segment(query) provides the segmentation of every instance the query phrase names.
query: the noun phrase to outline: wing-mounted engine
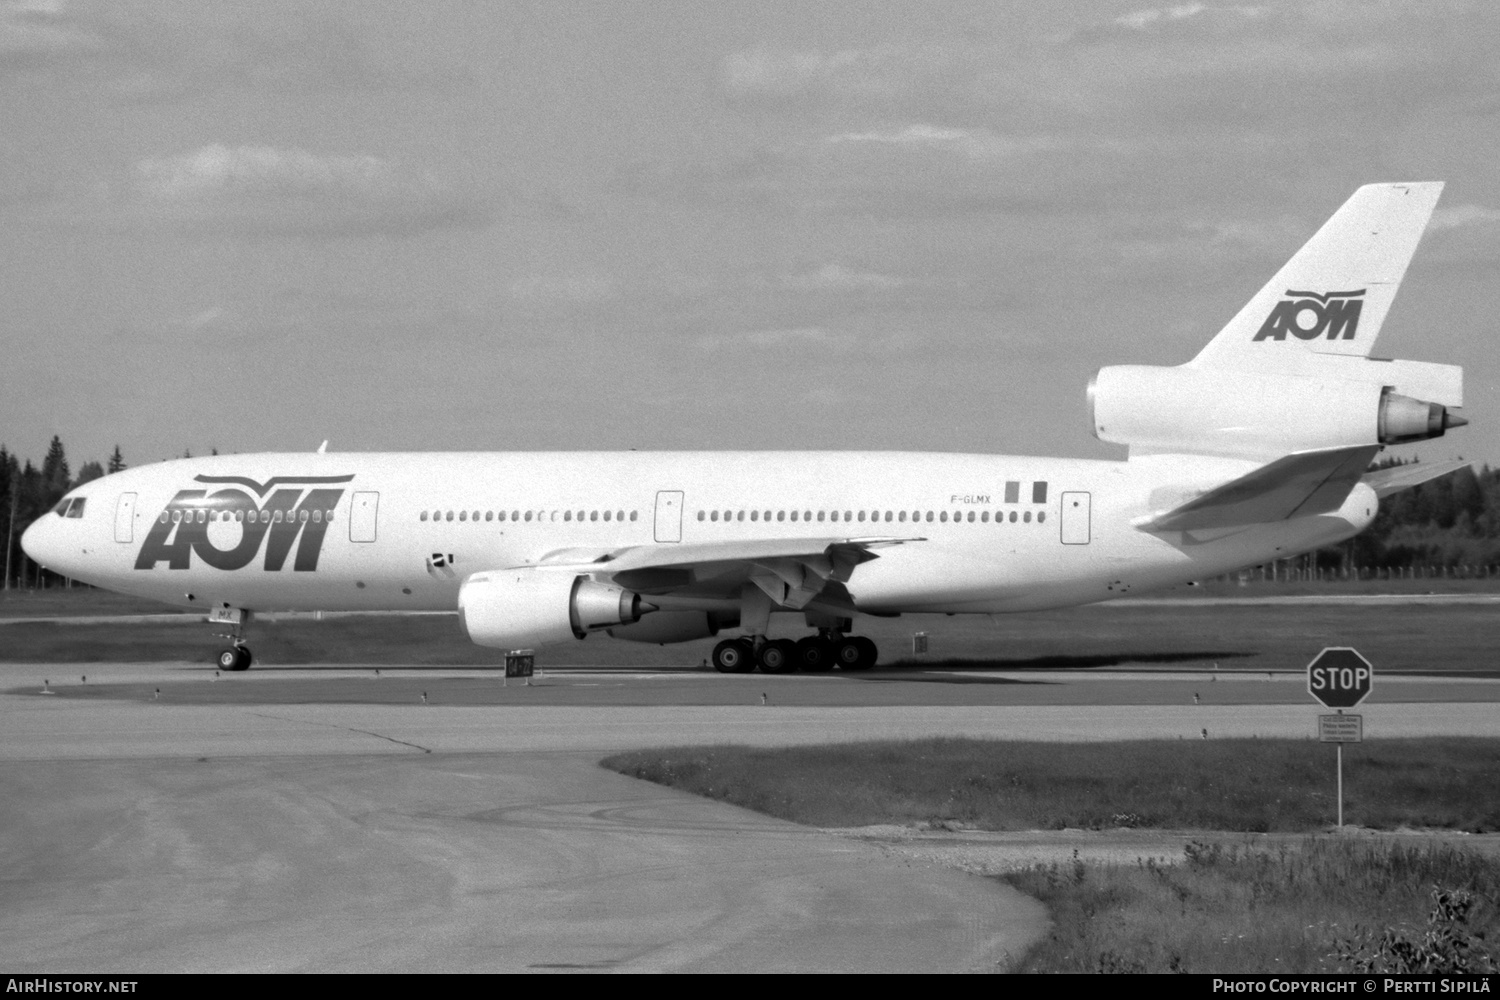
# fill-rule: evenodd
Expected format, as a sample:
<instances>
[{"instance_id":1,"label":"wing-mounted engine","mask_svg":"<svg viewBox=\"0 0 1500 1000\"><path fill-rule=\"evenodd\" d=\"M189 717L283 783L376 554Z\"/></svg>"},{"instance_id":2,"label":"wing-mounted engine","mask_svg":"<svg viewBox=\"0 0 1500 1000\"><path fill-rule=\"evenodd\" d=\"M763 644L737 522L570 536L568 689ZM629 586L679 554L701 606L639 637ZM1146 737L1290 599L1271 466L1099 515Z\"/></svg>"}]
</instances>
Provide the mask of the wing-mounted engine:
<instances>
[{"instance_id":1,"label":"wing-mounted engine","mask_svg":"<svg viewBox=\"0 0 1500 1000\"><path fill-rule=\"evenodd\" d=\"M479 645L506 649L574 638L582 639L589 633L634 623L655 608L634 592L566 572L525 568L473 574L460 587L458 604L461 623L472 641Z\"/></svg>"},{"instance_id":2,"label":"wing-mounted engine","mask_svg":"<svg viewBox=\"0 0 1500 1000\"><path fill-rule=\"evenodd\" d=\"M1092 431L1098 439L1145 453L1182 452L1261 458L1308 450L1405 443L1441 437L1447 429L1468 423L1447 409L1462 404L1462 368L1417 362L1322 356L1299 372L1232 369L1185 365L1177 367L1118 366L1101 369L1089 385L1088 399Z\"/></svg>"}]
</instances>

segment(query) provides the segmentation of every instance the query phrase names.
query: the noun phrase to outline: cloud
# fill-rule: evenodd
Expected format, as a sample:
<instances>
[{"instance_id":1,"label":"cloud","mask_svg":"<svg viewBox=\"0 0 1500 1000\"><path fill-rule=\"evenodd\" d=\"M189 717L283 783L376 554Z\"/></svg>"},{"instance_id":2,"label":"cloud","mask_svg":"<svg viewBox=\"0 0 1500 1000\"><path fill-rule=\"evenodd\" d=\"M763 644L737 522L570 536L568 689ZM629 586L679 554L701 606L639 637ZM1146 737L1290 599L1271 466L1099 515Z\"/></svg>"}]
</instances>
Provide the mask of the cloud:
<instances>
[{"instance_id":1,"label":"cloud","mask_svg":"<svg viewBox=\"0 0 1500 1000\"><path fill-rule=\"evenodd\" d=\"M100 197L53 207L52 217L73 225L123 231L163 228L198 235L234 237L288 235L320 236L365 235L406 235L427 230L482 225L486 219L485 207L467 185L433 170L405 167L373 155L330 155L273 147L208 145L192 152L137 161L126 184L102 187Z\"/></svg>"},{"instance_id":2,"label":"cloud","mask_svg":"<svg viewBox=\"0 0 1500 1000\"><path fill-rule=\"evenodd\" d=\"M1190 3L1166 8L1154 8L1131 12L1116 19L1115 23L1136 30L1145 30L1156 25L1160 22L1181 20L1197 16L1205 11L1205 5L1200 3Z\"/></svg>"},{"instance_id":3,"label":"cloud","mask_svg":"<svg viewBox=\"0 0 1500 1000\"><path fill-rule=\"evenodd\" d=\"M1500 209L1487 208L1470 203L1438 209L1433 213L1428 228L1433 231L1448 230L1477 225L1500 223Z\"/></svg>"},{"instance_id":4,"label":"cloud","mask_svg":"<svg viewBox=\"0 0 1500 1000\"><path fill-rule=\"evenodd\" d=\"M784 275L779 280L784 287L805 291L831 291L889 289L901 287L905 282L898 278L870 272L863 272L848 268L836 263L829 263L813 271Z\"/></svg>"},{"instance_id":5,"label":"cloud","mask_svg":"<svg viewBox=\"0 0 1500 1000\"><path fill-rule=\"evenodd\" d=\"M881 145L909 149L928 149L961 154L977 160L1003 157L1044 148L1050 145L1046 140L1005 138L986 128L965 129L922 124L913 124L899 130L852 132L829 136L826 142Z\"/></svg>"},{"instance_id":6,"label":"cloud","mask_svg":"<svg viewBox=\"0 0 1500 1000\"><path fill-rule=\"evenodd\" d=\"M94 55L109 48L105 37L69 16L61 2L37 3L13 3L0 7L0 65L15 66L33 66L83 55Z\"/></svg>"},{"instance_id":7,"label":"cloud","mask_svg":"<svg viewBox=\"0 0 1500 1000\"><path fill-rule=\"evenodd\" d=\"M834 350L844 350L851 346L851 338L843 334L833 333L822 327L810 326L782 329L767 329L730 333L709 334L698 338L696 343L700 349L709 352L725 350L759 350L788 346L806 347L811 346Z\"/></svg>"}]
</instances>

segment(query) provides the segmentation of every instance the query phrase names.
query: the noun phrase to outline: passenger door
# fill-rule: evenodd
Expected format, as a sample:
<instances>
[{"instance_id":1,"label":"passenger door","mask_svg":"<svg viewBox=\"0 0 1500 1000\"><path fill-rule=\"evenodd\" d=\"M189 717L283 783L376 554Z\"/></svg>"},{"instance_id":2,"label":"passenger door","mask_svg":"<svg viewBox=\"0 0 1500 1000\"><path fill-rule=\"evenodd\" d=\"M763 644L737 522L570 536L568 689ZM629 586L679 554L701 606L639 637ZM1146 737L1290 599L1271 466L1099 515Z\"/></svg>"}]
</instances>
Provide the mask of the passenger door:
<instances>
[{"instance_id":1,"label":"passenger door","mask_svg":"<svg viewBox=\"0 0 1500 1000\"><path fill-rule=\"evenodd\" d=\"M1062 507L1060 521L1061 543L1075 545L1088 544L1091 539L1091 495L1087 492L1063 492L1061 496Z\"/></svg>"},{"instance_id":2,"label":"passenger door","mask_svg":"<svg viewBox=\"0 0 1500 1000\"><path fill-rule=\"evenodd\" d=\"M656 500L654 534L655 541L676 543L681 541L682 508L684 495L683 491L658 491Z\"/></svg>"}]
</instances>

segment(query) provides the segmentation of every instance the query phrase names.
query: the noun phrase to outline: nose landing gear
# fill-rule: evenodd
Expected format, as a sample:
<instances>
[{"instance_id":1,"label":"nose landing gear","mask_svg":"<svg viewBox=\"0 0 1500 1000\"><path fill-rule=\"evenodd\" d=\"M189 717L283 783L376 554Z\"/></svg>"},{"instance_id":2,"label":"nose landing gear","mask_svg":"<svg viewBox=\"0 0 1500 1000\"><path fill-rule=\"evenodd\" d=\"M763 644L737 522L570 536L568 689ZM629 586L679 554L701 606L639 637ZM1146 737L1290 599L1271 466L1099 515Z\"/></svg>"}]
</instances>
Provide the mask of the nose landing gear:
<instances>
[{"instance_id":1,"label":"nose landing gear","mask_svg":"<svg viewBox=\"0 0 1500 1000\"><path fill-rule=\"evenodd\" d=\"M215 664L220 670L237 672L248 670L253 661L251 650L244 642L243 633L251 618L252 613L248 610L221 605L212 609L209 616L209 622L228 626L228 631L216 633L219 637L230 640L231 646L220 651L215 658Z\"/></svg>"}]
</instances>

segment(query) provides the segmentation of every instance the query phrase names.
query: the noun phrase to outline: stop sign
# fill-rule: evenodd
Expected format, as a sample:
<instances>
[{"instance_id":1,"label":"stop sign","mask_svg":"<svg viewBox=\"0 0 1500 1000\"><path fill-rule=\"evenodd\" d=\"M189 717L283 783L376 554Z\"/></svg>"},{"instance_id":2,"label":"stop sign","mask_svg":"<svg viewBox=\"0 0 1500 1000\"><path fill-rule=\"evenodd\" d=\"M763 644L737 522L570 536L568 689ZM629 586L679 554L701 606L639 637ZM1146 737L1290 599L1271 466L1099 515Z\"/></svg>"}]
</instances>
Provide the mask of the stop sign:
<instances>
[{"instance_id":1,"label":"stop sign","mask_svg":"<svg viewBox=\"0 0 1500 1000\"><path fill-rule=\"evenodd\" d=\"M1313 697L1329 708L1351 708L1357 705L1370 693L1373 679L1373 669L1370 663L1351 647L1329 647L1321 651L1308 665L1308 690Z\"/></svg>"}]
</instances>

